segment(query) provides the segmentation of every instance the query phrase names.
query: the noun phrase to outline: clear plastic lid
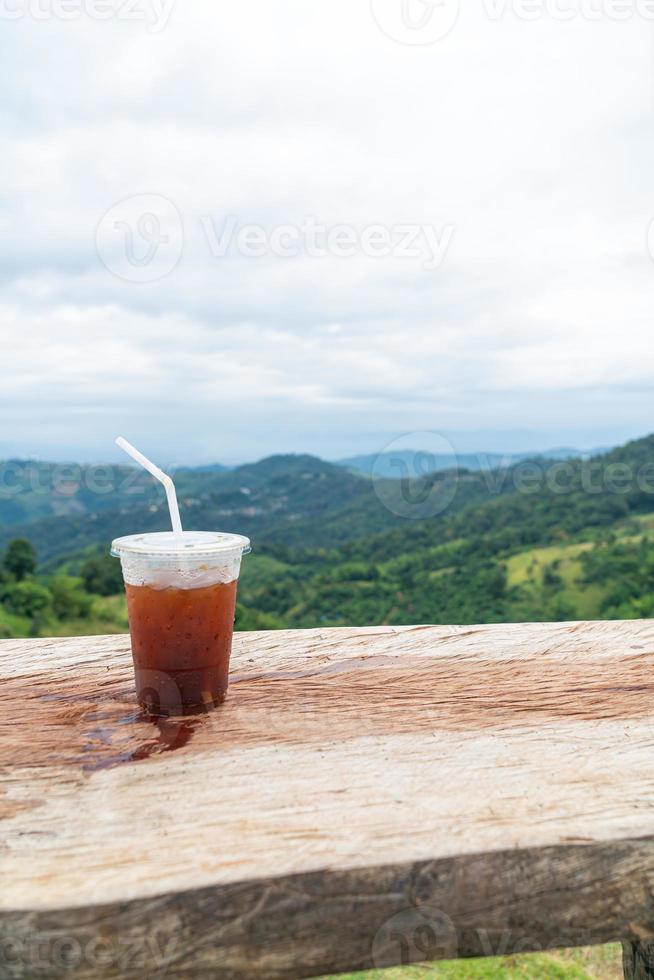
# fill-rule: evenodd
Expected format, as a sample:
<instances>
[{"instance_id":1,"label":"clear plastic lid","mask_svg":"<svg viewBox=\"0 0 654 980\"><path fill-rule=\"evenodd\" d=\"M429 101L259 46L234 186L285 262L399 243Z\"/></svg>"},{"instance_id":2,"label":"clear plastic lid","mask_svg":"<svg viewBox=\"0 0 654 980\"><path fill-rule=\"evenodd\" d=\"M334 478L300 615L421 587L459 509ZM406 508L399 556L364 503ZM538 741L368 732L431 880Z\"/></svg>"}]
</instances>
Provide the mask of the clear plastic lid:
<instances>
[{"instance_id":1,"label":"clear plastic lid","mask_svg":"<svg viewBox=\"0 0 654 980\"><path fill-rule=\"evenodd\" d=\"M180 538L170 531L162 532L146 533L121 537L114 540L111 546L111 554L116 557L133 557L169 559L185 557L203 559L219 558L237 552L240 556L250 552L250 541L246 536L222 532L194 531L185 531Z\"/></svg>"}]
</instances>

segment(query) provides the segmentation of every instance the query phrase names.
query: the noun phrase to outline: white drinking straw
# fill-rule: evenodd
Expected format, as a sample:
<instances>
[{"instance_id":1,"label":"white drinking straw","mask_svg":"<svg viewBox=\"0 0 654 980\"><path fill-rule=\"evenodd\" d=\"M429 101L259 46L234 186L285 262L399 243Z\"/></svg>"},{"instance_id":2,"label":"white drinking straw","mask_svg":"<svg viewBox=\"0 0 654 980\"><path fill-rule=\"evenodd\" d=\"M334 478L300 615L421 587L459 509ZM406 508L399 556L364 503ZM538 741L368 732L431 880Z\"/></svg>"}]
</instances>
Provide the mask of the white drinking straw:
<instances>
[{"instance_id":1,"label":"white drinking straw","mask_svg":"<svg viewBox=\"0 0 654 980\"><path fill-rule=\"evenodd\" d=\"M148 459L123 437L117 437L115 443L163 484L166 493L174 535L181 539L183 532L174 483L170 477Z\"/></svg>"}]
</instances>

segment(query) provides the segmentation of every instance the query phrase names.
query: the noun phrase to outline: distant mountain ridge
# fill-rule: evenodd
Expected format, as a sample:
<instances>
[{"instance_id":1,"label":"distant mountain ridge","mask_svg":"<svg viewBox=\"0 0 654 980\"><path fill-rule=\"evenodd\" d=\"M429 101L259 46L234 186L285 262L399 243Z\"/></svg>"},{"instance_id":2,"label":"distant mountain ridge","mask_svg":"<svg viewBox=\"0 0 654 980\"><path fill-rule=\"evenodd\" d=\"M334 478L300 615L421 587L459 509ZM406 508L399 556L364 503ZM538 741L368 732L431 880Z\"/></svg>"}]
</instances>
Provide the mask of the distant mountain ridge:
<instances>
[{"instance_id":1,"label":"distant mountain ridge","mask_svg":"<svg viewBox=\"0 0 654 980\"><path fill-rule=\"evenodd\" d=\"M586 460L575 458L529 458L497 470L446 470L415 479L371 478L309 455L275 456L225 472L179 471L176 476L184 526L240 531L253 537L253 551L244 563L238 596L253 624L295 627L382 624L513 622L597 618L630 618L654 615L654 438L652 434ZM0 529L0 552L12 537L25 536L36 546L43 582L55 573L82 574L87 559L114 567L107 557L109 541L118 534L168 528L169 519L162 489L151 481L136 498L123 493L113 506L85 513L54 514Z\"/></svg>"},{"instance_id":2,"label":"distant mountain ridge","mask_svg":"<svg viewBox=\"0 0 654 980\"><path fill-rule=\"evenodd\" d=\"M515 496L512 468L500 454L488 454L486 468L435 471L408 481L376 475L373 483L367 475L309 455L276 455L238 468L181 469L174 473L184 526L190 529L217 528L250 534L259 546L272 547L279 554L299 549L333 548L380 534L409 541L420 527L432 534L459 511L497 505L500 497ZM94 546L106 549L112 538L123 534L168 529L169 519L162 489L149 474L131 467L68 467L24 462L21 475L25 485L2 491L7 482L0 481L0 549L14 536L25 536L35 543L40 561L49 561ZM646 458L650 445L647 439L615 450L603 459L631 457L637 452ZM517 497L514 509L528 503L533 507L538 497ZM539 458L550 465L561 458L556 450L554 459ZM491 472L498 456L501 469ZM490 511L493 522L499 516Z\"/></svg>"},{"instance_id":3,"label":"distant mountain ridge","mask_svg":"<svg viewBox=\"0 0 654 980\"><path fill-rule=\"evenodd\" d=\"M191 529L219 528L243 533L290 548L311 548L327 546L386 529L402 527L402 496L406 490L401 481L385 481L384 501L379 497L380 485L373 486L367 477L310 455L275 456L223 472L176 471L175 480L184 527ZM92 471L73 474L77 479L60 484L48 495L28 489L7 499L0 498L0 548L14 536L24 536L35 542L40 560L48 560L96 544L106 547L113 537L128 533L168 529L169 517L162 487L146 473L125 467L111 469L104 475L113 491L99 493L96 499L88 484L98 475ZM421 481L415 481L416 498L415 517L428 516L433 506L433 494L442 495L451 510L485 499L489 492L481 473L459 480L445 473L426 478L428 493L424 493ZM451 491L453 480L457 484L455 496ZM46 466L45 476L52 475Z\"/></svg>"},{"instance_id":4,"label":"distant mountain ridge","mask_svg":"<svg viewBox=\"0 0 654 980\"><path fill-rule=\"evenodd\" d=\"M79 516L117 510L147 502L156 505L161 498L160 488L149 474L128 464L83 464L14 459L0 461L0 527L25 524L52 516ZM361 476L393 479L399 477L422 478L427 471L441 472L456 467L476 473L506 467L533 456L525 453L490 453L462 454L455 458L446 455L432 456L410 450L399 453L375 454L353 457L333 463L308 454L279 454L231 468L219 463L191 467L182 467L172 471L179 494L193 500L215 493L235 493L243 483L255 489L272 482L279 491L282 484L296 477L306 480L308 472L320 471L334 480L339 469ZM542 459L562 459L580 455L574 449L554 449L538 455ZM352 493L352 480L346 480L338 492ZM292 495L298 491L288 486Z\"/></svg>"},{"instance_id":5,"label":"distant mountain ridge","mask_svg":"<svg viewBox=\"0 0 654 980\"><path fill-rule=\"evenodd\" d=\"M39 557L44 559L96 543L106 543L114 536L139 530L145 531L166 529L170 524L163 489L149 474L130 467L77 467L71 474L51 464L30 464L22 475L24 484L0 495L0 543L16 535L28 536L37 545ZM253 533L284 522L317 517L357 497L371 493L367 480L342 468L310 456L276 456L231 470L213 471L178 470L174 475L184 526L199 528L219 527Z\"/></svg>"},{"instance_id":6,"label":"distant mountain ridge","mask_svg":"<svg viewBox=\"0 0 654 980\"><path fill-rule=\"evenodd\" d=\"M412 475L418 464L422 470L428 464L429 469L437 472L455 467L472 471L512 466L519 462L532 459L558 460L593 457L604 454L610 451L608 447L599 447L589 451L583 451L567 447L561 447L538 452L526 452L506 453L488 452L436 454L418 449L413 449L360 455L338 460L339 465L368 476L376 476L390 478L399 478L405 475Z\"/></svg>"}]
</instances>

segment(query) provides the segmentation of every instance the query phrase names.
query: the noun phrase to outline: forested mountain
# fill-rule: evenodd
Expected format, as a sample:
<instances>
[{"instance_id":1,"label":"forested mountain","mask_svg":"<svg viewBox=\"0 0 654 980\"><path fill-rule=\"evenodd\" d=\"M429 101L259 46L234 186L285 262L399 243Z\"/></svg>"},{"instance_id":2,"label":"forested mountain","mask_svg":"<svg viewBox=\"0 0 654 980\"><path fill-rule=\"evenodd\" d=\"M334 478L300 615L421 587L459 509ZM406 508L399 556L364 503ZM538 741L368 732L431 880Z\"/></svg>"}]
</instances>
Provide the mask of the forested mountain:
<instances>
[{"instance_id":1,"label":"forested mountain","mask_svg":"<svg viewBox=\"0 0 654 980\"><path fill-rule=\"evenodd\" d=\"M244 560L238 619L240 628L381 623L502 621L644 616L654 612L654 435L588 460L525 460L497 470L436 472L417 480L373 480L310 456L278 456L225 472L180 471L176 477L185 526L241 531L253 537L253 553ZM125 628L118 563L107 557L108 543L116 534L167 528L168 516L162 492L148 477L138 476L139 494L119 494L112 510L105 495L95 511L46 516L1 528L0 551L17 537L33 543L40 563L26 582L58 596L56 603L41 592L38 616L22 593L18 600L10 573L4 581L14 597L4 604L4 632L86 631ZM82 496L79 503L90 509L94 499ZM80 597L91 597L88 608Z\"/></svg>"},{"instance_id":2,"label":"forested mountain","mask_svg":"<svg viewBox=\"0 0 654 980\"><path fill-rule=\"evenodd\" d=\"M223 473L180 470L175 477L183 523L189 529L221 528L295 547L318 547L390 528L405 526L404 499L408 495L413 520L440 509L439 494L450 512L488 496L488 478L482 474L438 473L411 482L409 488L404 481L388 480L375 483L344 468L307 455L270 457ZM20 523L12 519L0 521L0 549L13 537L25 537L38 543L40 560L48 561L94 544L104 544L120 534L167 529L170 523L163 489L147 474L121 468L113 471L107 481L118 489L115 494L98 493L95 498L89 487L98 476L83 475L87 483L72 496L71 506L63 507L59 490L53 491L49 514L41 516L46 507L46 499L33 506L31 492L23 495L36 517Z\"/></svg>"}]
</instances>

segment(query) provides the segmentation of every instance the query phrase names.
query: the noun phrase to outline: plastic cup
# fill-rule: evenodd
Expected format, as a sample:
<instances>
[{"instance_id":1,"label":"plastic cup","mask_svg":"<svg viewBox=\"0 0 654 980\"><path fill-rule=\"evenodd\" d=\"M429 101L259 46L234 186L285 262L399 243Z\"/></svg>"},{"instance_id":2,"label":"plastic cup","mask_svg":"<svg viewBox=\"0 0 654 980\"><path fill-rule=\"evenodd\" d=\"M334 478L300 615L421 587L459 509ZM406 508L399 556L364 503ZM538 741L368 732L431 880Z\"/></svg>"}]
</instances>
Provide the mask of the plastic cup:
<instances>
[{"instance_id":1,"label":"plastic cup","mask_svg":"<svg viewBox=\"0 0 654 980\"><path fill-rule=\"evenodd\" d=\"M242 556L250 551L249 539L240 535L209 532L183 532L181 537L169 531L117 538L112 543L111 554L120 558L126 592L137 698L147 712L154 715L186 715L208 710L224 701L227 691L238 578Z\"/></svg>"}]
</instances>

